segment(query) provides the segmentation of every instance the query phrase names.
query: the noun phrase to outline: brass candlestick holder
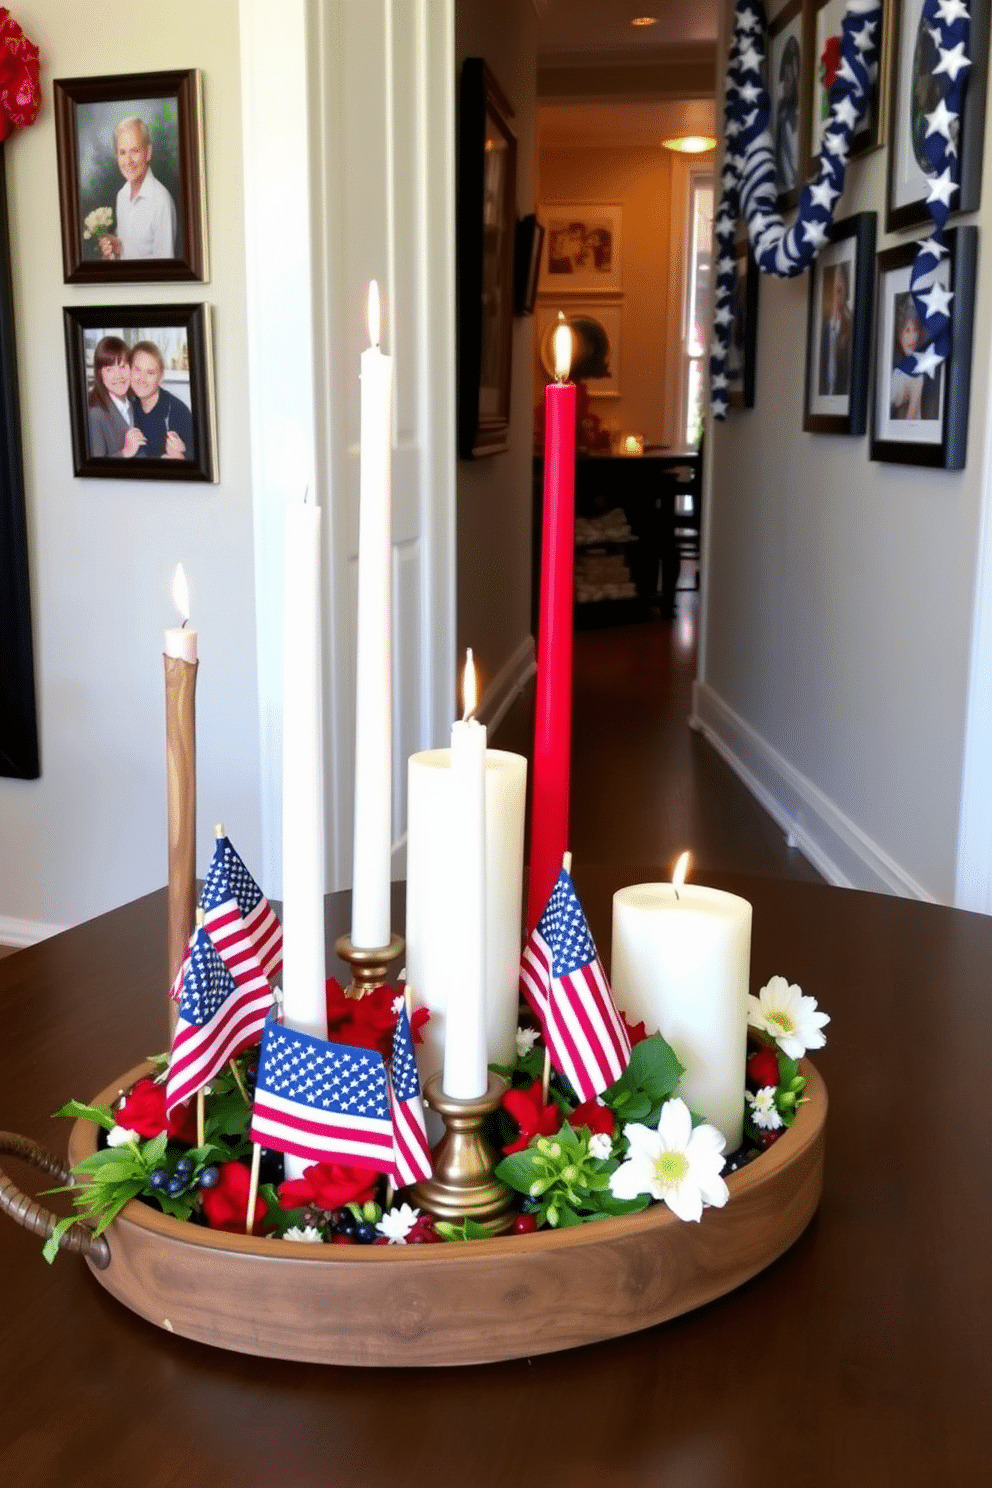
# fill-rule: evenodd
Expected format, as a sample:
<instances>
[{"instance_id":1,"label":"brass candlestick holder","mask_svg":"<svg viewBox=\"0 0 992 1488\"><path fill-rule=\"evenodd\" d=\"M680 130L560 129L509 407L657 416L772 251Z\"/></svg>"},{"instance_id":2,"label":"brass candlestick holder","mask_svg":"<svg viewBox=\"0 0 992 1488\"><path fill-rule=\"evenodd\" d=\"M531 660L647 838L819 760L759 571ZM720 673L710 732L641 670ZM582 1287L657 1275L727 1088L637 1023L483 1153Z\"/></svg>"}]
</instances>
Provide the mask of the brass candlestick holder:
<instances>
[{"instance_id":1,"label":"brass candlestick holder","mask_svg":"<svg viewBox=\"0 0 992 1488\"><path fill-rule=\"evenodd\" d=\"M405 945L403 937L391 933L388 946L377 948L365 948L355 947L349 934L342 934L335 942L335 951L340 959L350 964L352 973L352 980L346 991L348 996L359 999L389 982L389 967L403 956Z\"/></svg>"},{"instance_id":2,"label":"brass candlestick holder","mask_svg":"<svg viewBox=\"0 0 992 1488\"><path fill-rule=\"evenodd\" d=\"M431 1108L439 1113L445 1122L445 1134L433 1152L434 1178L411 1187L411 1199L414 1204L446 1221L458 1222L470 1217L495 1237L511 1230L516 1210L516 1194L493 1174L499 1158L482 1135L481 1127L486 1116L496 1110L507 1087L504 1079L490 1071L486 1094L475 1100L458 1100L446 1096L442 1089L442 1074L438 1073L426 1082L425 1097Z\"/></svg>"},{"instance_id":3,"label":"brass candlestick holder","mask_svg":"<svg viewBox=\"0 0 992 1488\"><path fill-rule=\"evenodd\" d=\"M171 983L178 974L194 924L196 904L196 792L195 697L198 663L167 655L165 660L168 831L168 970ZM177 1007L169 1002L170 1037L175 1027Z\"/></svg>"}]
</instances>

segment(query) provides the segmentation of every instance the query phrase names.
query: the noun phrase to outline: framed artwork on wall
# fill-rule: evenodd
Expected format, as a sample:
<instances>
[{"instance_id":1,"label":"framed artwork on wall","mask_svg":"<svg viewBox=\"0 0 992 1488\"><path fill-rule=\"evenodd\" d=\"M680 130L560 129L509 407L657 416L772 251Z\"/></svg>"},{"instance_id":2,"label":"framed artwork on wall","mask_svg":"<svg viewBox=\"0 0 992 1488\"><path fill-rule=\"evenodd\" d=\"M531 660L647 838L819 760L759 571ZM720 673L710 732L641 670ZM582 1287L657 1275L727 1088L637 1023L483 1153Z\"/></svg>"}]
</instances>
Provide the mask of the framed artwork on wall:
<instances>
[{"instance_id":1,"label":"framed artwork on wall","mask_svg":"<svg viewBox=\"0 0 992 1488\"><path fill-rule=\"evenodd\" d=\"M591 397L619 397L621 392L621 354L622 302L618 299L612 302L600 301L570 304L563 314L573 334L573 357L570 375L572 381L582 381ZM559 306L547 303L539 305L537 315L537 336L541 363L549 379L554 377L553 333L558 322Z\"/></svg>"},{"instance_id":2,"label":"framed artwork on wall","mask_svg":"<svg viewBox=\"0 0 992 1488\"><path fill-rule=\"evenodd\" d=\"M516 139L511 123L514 113L499 85L481 58L466 58L461 75L457 217L458 312L458 453L463 459L496 454L509 448L512 324L514 305L514 250L516 211Z\"/></svg>"},{"instance_id":3,"label":"framed artwork on wall","mask_svg":"<svg viewBox=\"0 0 992 1488\"><path fill-rule=\"evenodd\" d=\"M745 237L735 247L736 265L733 313L726 363L728 402L732 408L753 408L755 401L758 294L759 272Z\"/></svg>"},{"instance_id":4,"label":"framed artwork on wall","mask_svg":"<svg viewBox=\"0 0 992 1488\"><path fill-rule=\"evenodd\" d=\"M207 279L205 184L200 73L195 70L55 80L54 94L64 279L72 283L158 282Z\"/></svg>"},{"instance_id":5,"label":"framed artwork on wall","mask_svg":"<svg viewBox=\"0 0 992 1488\"><path fill-rule=\"evenodd\" d=\"M809 432L864 435L867 425L869 347L871 335L875 264L876 213L862 213L832 225L829 242L815 260L810 272L805 401L803 428Z\"/></svg>"},{"instance_id":6,"label":"framed artwork on wall","mask_svg":"<svg viewBox=\"0 0 992 1488\"><path fill-rule=\"evenodd\" d=\"M814 64L809 0L788 0L768 24L768 88L770 104L770 122L776 171L777 203L781 211L797 205L805 166L809 154L810 120Z\"/></svg>"},{"instance_id":7,"label":"framed artwork on wall","mask_svg":"<svg viewBox=\"0 0 992 1488\"><path fill-rule=\"evenodd\" d=\"M966 460L978 232L975 227L960 227L947 234L948 253L941 261L937 282L954 293L950 308L950 357L937 367L935 375L911 374L897 365L909 355L927 350L929 334L917 315L910 289L910 273L918 246L913 241L878 254L877 265L874 395L870 456L874 460L963 470Z\"/></svg>"},{"instance_id":8,"label":"framed artwork on wall","mask_svg":"<svg viewBox=\"0 0 992 1488\"><path fill-rule=\"evenodd\" d=\"M65 307L64 320L74 472L79 477L172 481L216 481L214 407L209 308L202 304Z\"/></svg>"},{"instance_id":9,"label":"framed artwork on wall","mask_svg":"<svg viewBox=\"0 0 992 1488\"><path fill-rule=\"evenodd\" d=\"M543 295L615 293L621 289L621 229L622 209L619 204L591 202L554 202L541 205L537 214L545 228L545 239L542 252L539 291Z\"/></svg>"},{"instance_id":10,"label":"framed artwork on wall","mask_svg":"<svg viewBox=\"0 0 992 1488\"><path fill-rule=\"evenodd\" d=\"M813 174L830 110L828 91L841 60L841 27L847 0L813 0L813 77L809 155L806 168L808 176ZM879 39L877 75L867 115L861 121L852 139L850 153L851 158L871 152L885 142L885 126L888 117L887 96L888 86L887 49L890 43L891 21L895 0L883 0L882 32Z\"/></svg>"},{"instance_id":11,"label":"framed artwork on wall","mask_svg":"<svg viewBox=\"0 0 992 1488\"><path fill-rule=\"evenodd\" d=\"M0 776L34 780L40 773L36 709L25 494L23 473L5 172L5 147L0 141Z\"/></svg>"},{"instance_id":12,"label":"framed artwork on wall","mask_svg":"<svg viewBox=\"0 0 992 1488\"><path fill-rule=\"evenodd\" d=\"M886 231L892 231L931 221L926 203L934 173L926 158L927 116L937 110L950 85L948 74L935 72L939 59L931 28L923 19L924 0L905 0L893 8L892 78L889 93L889 135ZM959 159L959 191L953 202L954 211L974 211L980 206L986 98L988 78L989 0L970 0L970 65L957 140Z\"/></svg>"}]
</instances>

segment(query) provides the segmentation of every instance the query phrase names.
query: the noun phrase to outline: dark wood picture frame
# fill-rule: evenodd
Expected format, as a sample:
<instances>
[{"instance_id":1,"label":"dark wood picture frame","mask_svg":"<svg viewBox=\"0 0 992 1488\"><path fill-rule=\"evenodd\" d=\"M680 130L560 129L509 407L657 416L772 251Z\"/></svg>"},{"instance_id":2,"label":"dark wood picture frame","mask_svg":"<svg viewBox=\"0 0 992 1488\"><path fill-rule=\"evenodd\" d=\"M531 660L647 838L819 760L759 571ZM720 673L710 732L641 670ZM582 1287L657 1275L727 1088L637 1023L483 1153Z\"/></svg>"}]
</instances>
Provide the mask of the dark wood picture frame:
<instances>
[{"instance_id":1,"label":"dark wood picture frame","mask_svg":"<svg viewBox=\"0 0 992 1488\"><path fill-rule=\"evenodd\" d=\"M458 454L465 459L504 452L509 444L512 328L514 301L514 244L516 213L516 137L510 122L515 113L482 58L467 58L461 70L457 221L458 325Z\"/></svg>"},{"instance_id":2,"label":"dark wood picture frame","mask_svg":"<svg viewBox=\"0 0 992 1488\"><path fill-rule=\"evenodd\" d=\"M40 776L35 689L25 494L23 471L6 190L4 145L0 142L0 776L34 780Z\"/></svg>"},{"instance_id":3,"label":"dark wood picture frame","mask_svg":"<svg viewBox=\"0 0 992 1488\"><path fill-rule=\"evenodd\" d=\"M790 187L778 191L776 201L780 212L797 206L810 150L810 128L813 88L813 34L811 0L789 0L768 23L767 75L769 100L778 100L786 54L777 55L776 40L783 32L790 31L794 34L786 40L785 47L796 40L797 29L800 55L800 70L794 106L796 135L795 148L795 181ZM772 102L770 124L777 182L780 178L781 157L787 153L790 162L793 153L782 137L789 121L779 102Z\"/></svg>"},{"instance_id":4,"label":"dark wood picture frame","mask_svg":"<svg viewBox=\"0 0 992 1488\"><path fill-rule=\"evenodd\" d=\"M534 213L528 213L516 223L514 254L514 313L519 316L533 314L537 295L539 272L545 234L545 228Z\"/></svg>"},{"instance_id":5,"label":"dark wood picture frame","mask_svg":"<svg viewBox=\"0 0 992 1488\"><path fill-rule=\"evenodd\" d=\"M870 153L885 143L886 124L888 119L888 49L891 43L892 16L899 0L882 0L882 19L878 39L878 57L876 81L868 111L852 138L849 158L853 159ZM820 78L820 71L826 37L823 13L830 7L833 11L833 23L838 29L829 34L839 35L839 25L846 7L846 0L812 0L811 31L812 63L810 109L809 151L806 163L807 178L815 176L820 147L817 126L818 113L823 95Z\"/></svg>"},{"instance_id":6,"label":"dark wood picture frame","mask_svg":"<svg viewBox=\"0 0 992 1488\"><path fill-rule=\"evenodd\" d=\"M911 104L917 47L910 48L909 25L923 46L933 46L932 38L922 39L920 29L924 0L904 0L893 7L889 111L886 231L891 232L931 221L919 168L921 195L906 200L909 157L915 154L918 143L913 141L913 121L915 117L919 134L924 113L932 111L947 88L928 71L926 55L921 56L920 66L935 91L933 97L921 97ZM963 102L958 141L959 161L959 190L953 201L953 212L972 212L980 207L989 57L989 0L970 0L970 29L969 52L971 60Z\"/></svg>"},{"instance_id":7,"label":"dark wood picture frame","mask_svg":"<svg viewBox=\"0 0 992 1488\"><path fill-rule=\"evenodd\" d=\"M81 477L170 481L216 481L216 443L209 307L204 304L180 304L71 306L63 308L74 474ZM118 336L129 345L146 338L162 348L171 338L155 332L173 331L172 342L186 346L189 408L192 426L193 452L190 459L146 458L140 453L132 458L92 454L89 397L93 377L87 365L87 342L94 343L94 333Z\"/></svg>"},{"instance_id":8,"label":"dark wood picture frame","mask_svg":"<svg viewBox=\"0 0 992 1488\"><path fill-rule=\"evenodd\" d=\"M830 245L841 245L838 252L826 247L810 267L809 284L806 377L803 429L809 432L863 436L867 427L869 364L875 271L876 213L864 212L833 224L829 233ZM839 287L845 295L837 317L827 314ZM828 328L833 317L840 321L831 358Z\"/></svg>"},{"instance_id":9,"label":"dark wood picture frame","mask_svg":"<svg viewBox=\"0 0 992 1488\"><path fill-rule=\"evenodd\" d=\"M749 409L755 407L757 324L759 271L747 239L743 238L735 246L736 267L733 311L727 357L728 401L730 407ZM737 364L739 358L739 377Z\"/></svg>"},{"instance_id":10,"label":"dark wood picture frame","mask_svg":"<svg viewBox=\"0 0 992 1488\"><path fill-rule=\"evenodd\" d=\"M189 70L55 80L54 95L64 278L69 283L202 281L208 278L201 80L198 70ZM116 159L113 130L125 118L138 116L143 104L151 116L152 173L157 165L176 210L175 256L104 259L99 248L99 237L88 232L86 219L95 206L112 208L124 181ZM81 165L81 144L88 144L85 171Z\"/></svg>"},{"instance_id":11,"label":"dark wood picture frame","mask_svg":"<svg viewBox=\"0 0 992 1488\"><path fill-rule=\"evenodd\" d=\"M953 290L950 331L952 352L940 369L935 388L923 392L922 397L932 399L931 409L922 401L920 415L904 421L892 412L892 382L897 309L896 300L908 294L909 272L917 251L915 241L904 244L877 255L875 362L873 373L873 405L870 456L871 460L958 470L965 468L966 460L978 239L978 229L970 226L955 229L947 234L948 255L941 261L947 268L942 282ZM911 438L897 438L904 428Z\"/></svg>"}]
</instances>

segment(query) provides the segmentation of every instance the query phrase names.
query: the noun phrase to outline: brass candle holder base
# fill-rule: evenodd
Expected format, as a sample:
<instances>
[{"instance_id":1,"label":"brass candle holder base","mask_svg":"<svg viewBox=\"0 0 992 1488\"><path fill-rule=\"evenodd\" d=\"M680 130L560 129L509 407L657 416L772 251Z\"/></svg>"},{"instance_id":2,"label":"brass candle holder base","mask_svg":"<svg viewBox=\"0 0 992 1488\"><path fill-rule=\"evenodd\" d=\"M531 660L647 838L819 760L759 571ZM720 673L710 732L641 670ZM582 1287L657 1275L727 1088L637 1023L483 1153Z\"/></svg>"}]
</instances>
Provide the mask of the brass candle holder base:
<instances>
[{"instance_id":1,"label":"brass candle holder base","mask_svg":"<svg viewBox=\"0 0 992 1488\"><path fill-rule=\"evenodd\" d=\"M499 1158L481 1134L483 1119L497 1108L506 1089L506 1081L490 1071L486 1094L476 1100L454 1100L443 1093L441 1073L428 1080L425 1090L426 1101L444 1119L446 1132L434 1151L434 1177L410 1188L411 1201L420 1208L444 1220L456 1223L470 1217L494 1236L504 1234L512 1228L516 1210L516 1194L505 1184L493 1176Z\"/></svg>"},{"instance_id":2,"label":"brass candle holder base","mask_svg":"<svg viewBox=\"0 0 992 1488\"><path fill-rule=\"evenodd\" d=\"M352 982L346 990L348 996L359 999L389 982L389 967L403 956L405 948L404 938L392 933L387 946L378 948L360 948L353 945L350 935L344 933L335 940L335 951L340 959L350 964L352 973Z\"/></svg>"}]
</instances>

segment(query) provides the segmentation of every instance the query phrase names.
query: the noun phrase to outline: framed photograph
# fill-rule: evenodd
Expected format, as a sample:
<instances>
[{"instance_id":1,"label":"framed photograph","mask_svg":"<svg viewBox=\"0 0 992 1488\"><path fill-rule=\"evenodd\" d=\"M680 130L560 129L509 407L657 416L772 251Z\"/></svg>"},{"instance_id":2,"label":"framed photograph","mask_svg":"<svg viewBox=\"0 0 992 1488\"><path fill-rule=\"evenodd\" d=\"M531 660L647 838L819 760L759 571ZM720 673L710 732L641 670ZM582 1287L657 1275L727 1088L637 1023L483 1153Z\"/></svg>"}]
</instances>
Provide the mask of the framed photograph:
<instances>
[{"instance_id":1,"label":"framed photograph","mask_svg":"<svg viewBox=\"0 0 992 1488\"><path fill-rule=\"evenodd\" d=\"M482 58L466 58L461 71L457 216L458 314L458 453L463 459L495 454L508 449L509 436L516 202L516 138L510 122L514 112Z\"/></svg>"},{"instance_id":2,"label":"framed photograph","mask_svg":"<svg viewBox=\"0 0 992 1488\"><path fill-rule=\"evenodd\" d=\"M778 208L783 211L796 205L804 178L805 164L809 156L810 120L813 76L811 24L808 0L788 0L768 24L768 86L770 105L770 123L775 159Z\"/></svg>"},{"instance_id":3,"label":"framed photograph","mask_svg":"<svg viewBox=\"0 0 992 1488\"><path fill-rule=\"evenodd\" d=\"M573 293L587 295L594 292L617 293L621 288L621 206L616 204L587 202L571 203L554 203L540 205L538 215L546 230L538 292L545 294Z\"/></svg>"},{"instance_id":4,"label":"framed photograph","mask_svg":"<svg viewBox=\"0 0 992 1488\"><path fill-rule=\"evenodd\" d=\"M54 95L64 277L70 283L158 282L207 279L205 188L200 74L195 70L55 80Z\"/></svg>"},{"instance_id":5,"label":"framed photograph","mask_svg":"<svg viewBox=\"0 0 992 1488\"><path fill-rule=\"evenodd\" d=\"M729 406L739 408L753 408L755 402L757 321L759 272L746 238L737 243L735 250L736 266L733 313L726 363Z\"/></svg>"},{"instance_id":6,"label":"framed photograph","mask_svg":"<svg viewBox=\"0 0 992 1488\"><path fill-rule=\"evenodd\" d=\"M831 226L830 240L815 260L810 271L805 402L803 428L809 432L863 435L867 427L868 380L875 265L876 213L861 213Z\"/></svg>"},{"instance_id":7,"label":"framed photograph","mask_svg":"<svg viewBox=\"0 0 992 1488\"><path fill-rule=\"evenodd\" d=\"M621 350L622 304L619 299L612 303L598 302L570 305L564 313L573 335L573 357L570 375L572 381L582 381L591 397L619 397L621 392ZM553 334L558 321L560 307L556 304L539 304L537 315L537 336L541 363L549 378L554 378Z\"/></svg>"},{"instance_id":8,"label":"framed photograph","mask_svg":"<svg viewBox=\"0 0 992 1488\"><path fill-rule=\"evenodd\" d=\"M216 481L213 384L208 307L202 304L169 305L65 307L64 319L74 470L76 476L141 480Z\"/></svg>"},{"instance_id":9,"label":"framed photograph","mask_svg":"<svg viewBox=\"0 0 992 1488\"><path fill-rule=\"evenodd\" d=\"M828 91L841 60L842 22L846 7L846 0L813 0L813 78L809 159L807 163L807 175L813 174L830 110ZM887 92L888 71L885 64L891 26L892 0L884 0L881 34L878 38L878 60L876 81L867 115L860 123L852 139L851 158L871 152L885 142L883 121L887 119Z\"/></svg>"},{"instance_id":10,"label":"framed photograph","mask_svg":"<svg viewBox=\"0 0 992 1488\"><path fill-rule=\"evenodd\" d=\"M910 272L918 246L911 242L878 255L874 395L870 456L874 460L963 470L966 460L978 232L975 227L961 227L947 234L949 252L941 261L937 282L952 290L950 334L951 354L932 376L902 371L897 364L912 353L926 350L929 334L917 315L910 289Z\"/></svg>"},{"instance_id":11,"label":"framed photograph","mask_svg":"<svg viewBox=\"0 0 992 1488\"><path fill-rule=\"evenodd\" d=\"M40 773L36 710L25 496L23 474L5 173L4 145L0 142L0 776L34 780Z\"/></svg>"},{"instance_id":12,"label":"framed photograph","mask_svg":"<svg viewBox=\"0 0 992 1488\"><path fill-rule=\"evenodd\" d=\"M935 111L951 85L947 74L934 72L940 58L930 28L923 20L924 0L905 0L893 8L892 76L889 100L890 106L886 230L890 232L930 221L926 202L933 173L925 154L927 114ZM954 211L974 211L980 206L986 93L988 76L989 0L971 0L969 53L971 58L957 143L960 163L959 191L953 202Z\"/></svg>"}]
</instances>

